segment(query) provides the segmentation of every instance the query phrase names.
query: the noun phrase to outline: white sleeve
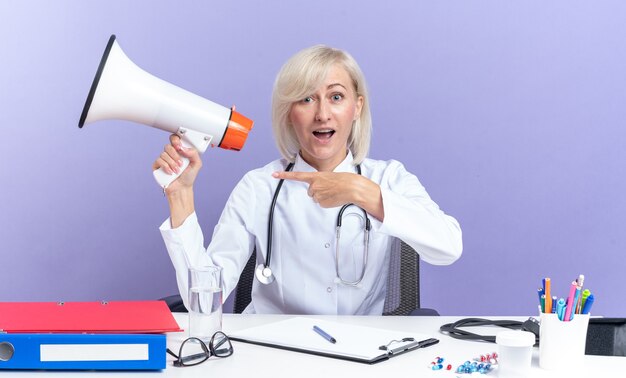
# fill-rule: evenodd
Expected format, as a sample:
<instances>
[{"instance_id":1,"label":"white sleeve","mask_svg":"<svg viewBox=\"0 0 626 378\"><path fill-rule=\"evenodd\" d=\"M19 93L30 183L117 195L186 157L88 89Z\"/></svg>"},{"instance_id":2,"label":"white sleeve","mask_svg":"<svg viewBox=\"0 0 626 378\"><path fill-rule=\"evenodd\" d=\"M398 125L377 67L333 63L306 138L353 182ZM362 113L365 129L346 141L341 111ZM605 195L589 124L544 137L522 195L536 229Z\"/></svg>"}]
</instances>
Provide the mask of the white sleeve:
<instances>
[{"instance_id":1,"label":"white sleeve","mask_svg":"<svg viewBox=\"0 0 626 378\"><path fill-rule=\"evenodd\" d=\"M197 266L214 265L204 249L203 235L195 211L178 227L174 229L171 228L171 222L170 218L165 220L159 229L164 240L169 255L176 272L176 278L179 291L185 305L188 309L188 278L187 271L189 266Z\"/></svg>"},{"instance_id":2,"label":"white sleeve","mask_svg":"<svg viewBox=\"0 0 626 378\"><path fill-rule=\"evenodd\" d=\"M179 227L172 229L169 217L161 226L160 230L169 255L176 272L177 285L185 306L188 306L188 275L187 271L189 266L222 266L222 276L223 298L225 300L237 284L241 272L254 248L254 236L249 233L246 226L253 215L255 198L250 182L245 177L234 189L229 198L218 223L215 227L210 246L205 250L203 233L197 219L196 213L191 214Z\"/></svg>"},{"instance_id":3,"label":"white sleeve","mask_svg":"<svg viewBox=\"0 0 626 378\"><path fill-rule=\"evenodd\" d=\"M438 265L445 265L453 263L462 255L462 233L458 222L453 217L446 215L430 197L415 175L408 172L400 162L394 162L386 169L383 179L385 183L381 188L384 210L384 222L374 222L377 231L386 234L399 238L409 245L419 253L421 259L431 264Z\"/></svg>"}]
</instances>

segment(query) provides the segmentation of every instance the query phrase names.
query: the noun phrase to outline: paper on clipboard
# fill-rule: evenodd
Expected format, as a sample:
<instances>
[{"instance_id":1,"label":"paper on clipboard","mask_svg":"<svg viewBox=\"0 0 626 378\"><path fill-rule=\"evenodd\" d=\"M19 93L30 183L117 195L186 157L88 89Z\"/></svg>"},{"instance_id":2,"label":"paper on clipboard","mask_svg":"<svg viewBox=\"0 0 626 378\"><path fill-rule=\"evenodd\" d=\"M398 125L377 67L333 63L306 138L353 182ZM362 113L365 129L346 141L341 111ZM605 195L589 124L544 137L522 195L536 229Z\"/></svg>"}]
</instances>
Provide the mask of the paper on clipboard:
<instances>
[{"instance_id":1,"label":"paper on clipboard","mask_svg":"<svg viewBox=\"0 0 626 378\"><path fill-rule=\"evenodd\" d=\"M408 332L391 331L383 329L302 317L295 317L289 319L246 329L229 334L229 337L233 340L277 348L371 364L385 360L394 356L392 350L404 352L424 346L419 342L431 339L430 335ZM313 326L318 326L336 339L336 343L332 343L313 331ZM388 350L381 350L380 346L388 346ZM411 337L414 341L401 341Z\"/></svg>"}]
</instances>

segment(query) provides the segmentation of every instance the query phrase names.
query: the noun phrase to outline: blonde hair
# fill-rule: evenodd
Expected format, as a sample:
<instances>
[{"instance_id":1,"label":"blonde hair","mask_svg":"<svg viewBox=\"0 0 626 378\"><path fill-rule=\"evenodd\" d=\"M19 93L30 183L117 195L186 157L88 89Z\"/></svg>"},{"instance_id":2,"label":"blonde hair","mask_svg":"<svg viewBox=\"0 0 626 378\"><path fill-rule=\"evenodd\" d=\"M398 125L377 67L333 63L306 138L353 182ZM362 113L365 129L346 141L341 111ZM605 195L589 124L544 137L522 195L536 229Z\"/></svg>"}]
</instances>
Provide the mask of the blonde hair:
<instances>
[{"instance_id":1,"label":"blonde hair","mask_svg":"<svg viewBox=\"0 0 626 378\"><path fill-rule=\"evenodd\" d=\"M353 123L352 129L348 141L348 147L354 157L353 164L359 164L364 160L369 151L371 135L371 117L367 89L364 75L353 57L344 51L321 45L316 45L298 52L285 63L279 72L275 81L272 99L272 125L276 143L281 155L290 162L294 161L300 149L300 145L294 131L289 122L289 114L293 103L301 100L316 90L323 82L329 71L334 65L338 64L346 70L352 80L354 90L357 98L363 96L363 103L360 115Z\"/></svg>"}]
</instances>

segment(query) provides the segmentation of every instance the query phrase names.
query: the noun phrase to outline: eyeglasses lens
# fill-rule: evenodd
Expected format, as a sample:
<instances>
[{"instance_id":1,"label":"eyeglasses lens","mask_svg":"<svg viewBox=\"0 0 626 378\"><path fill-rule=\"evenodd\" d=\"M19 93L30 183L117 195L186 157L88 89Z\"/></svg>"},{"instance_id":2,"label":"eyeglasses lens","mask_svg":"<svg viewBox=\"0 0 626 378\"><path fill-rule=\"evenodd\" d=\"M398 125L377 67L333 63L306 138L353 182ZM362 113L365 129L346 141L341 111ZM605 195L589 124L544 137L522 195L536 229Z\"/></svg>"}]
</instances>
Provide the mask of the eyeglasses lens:
<instances>
[{"instance_id":1,"label":"eyeglasses lens","mask_svg":"<svg viewBox=\"0 0 626 378\"><path fill-rule=\"evenodd\" d=\"M233 354L233 348L230 340L225 334L221 332L216 332L213 336L211 340L210 347L212 354L218 357L227 357Z\"/></svg>"}]
</instances>

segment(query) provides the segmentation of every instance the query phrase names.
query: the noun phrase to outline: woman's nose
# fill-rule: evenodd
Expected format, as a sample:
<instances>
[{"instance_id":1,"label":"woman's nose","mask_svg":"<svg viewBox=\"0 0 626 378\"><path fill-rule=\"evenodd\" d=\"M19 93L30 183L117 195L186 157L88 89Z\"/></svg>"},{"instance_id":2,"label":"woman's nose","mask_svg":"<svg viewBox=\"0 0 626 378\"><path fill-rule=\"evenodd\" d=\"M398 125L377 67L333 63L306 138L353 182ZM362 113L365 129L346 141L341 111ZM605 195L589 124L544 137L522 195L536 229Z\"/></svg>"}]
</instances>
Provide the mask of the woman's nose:
<instances>
[{"instance_id":1,"label":"woman's nose","mask_svg":"<svg viewBox=\"0 0 626 378\"><path fill-rule=\"evenodd\" d=\"M325 122L329 120L330 120L330 111L328 105L324 101L320 101L316 110L316 114L315 117L316 121L321 122Z\"/></svg>"}]
</instances>

